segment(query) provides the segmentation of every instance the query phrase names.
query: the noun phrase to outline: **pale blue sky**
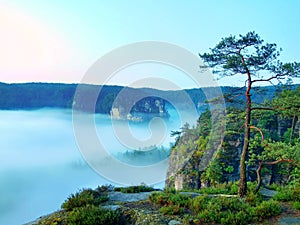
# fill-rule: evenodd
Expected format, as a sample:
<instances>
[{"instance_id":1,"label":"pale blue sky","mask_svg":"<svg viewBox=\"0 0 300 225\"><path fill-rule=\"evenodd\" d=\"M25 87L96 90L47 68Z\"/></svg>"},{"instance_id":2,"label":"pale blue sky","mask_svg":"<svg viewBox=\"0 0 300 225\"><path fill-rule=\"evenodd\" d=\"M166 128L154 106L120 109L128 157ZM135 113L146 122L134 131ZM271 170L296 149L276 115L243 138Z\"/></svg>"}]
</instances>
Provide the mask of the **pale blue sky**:
<instances>
[{"instance_id":1,"label":"pale blue sky","mask_svg":"<svg viewBox=\"0 0 300 225\"><path fill-rule=\"evenodd\" d=\"M215 45L221 38L231 34L238 35L254 30L267 42L276 43L283 48L281 60L286 61L300 61L299 47L300 33L299 25L300 19L300 1L296 0L283 1L275 0L271 1L251 0L240 1L236 0L219 1L215 0L205 1L174 1L169 0L161 1L148 0L142 1L94 1L24 0L1 0L0 5L0 27L1 31L0 48L5 50L0 51L0 82L29 82L33 81L52 82L79 82L90 66L103 55L118 47L135 42L151 40L167 42L181 46L195 54L202 53ZM192 82L170 69L157 69L148 73L168 73L167 79L174 79L184 88L194 87ZM110 82L114 84L128 85L128 74L117 77ZM220 85L240 85L242 80L236 79L218 81ZM139 79L137 74L131 74L135 79Z\"/></svg>"}]
</instances>

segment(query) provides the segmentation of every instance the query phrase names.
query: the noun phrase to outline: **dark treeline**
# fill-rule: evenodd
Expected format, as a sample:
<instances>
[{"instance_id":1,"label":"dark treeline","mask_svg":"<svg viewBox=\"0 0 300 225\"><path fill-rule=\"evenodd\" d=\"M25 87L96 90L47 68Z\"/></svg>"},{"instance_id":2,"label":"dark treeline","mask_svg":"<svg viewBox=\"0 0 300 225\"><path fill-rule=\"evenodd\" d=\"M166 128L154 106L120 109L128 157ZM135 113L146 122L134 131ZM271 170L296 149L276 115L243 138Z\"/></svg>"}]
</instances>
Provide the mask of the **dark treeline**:
<instances>
[{"instance_id":1,"label":"dark treeline","mask_svg":"<svg viewBox=\"0 0 300 225\"><path fill-rule=\"evenodd\" d=\"M0 109L7 109L11 110L18 109L35 109L48 107L63 108L70 108L72 107L74 95L78 84L46 83L32 83L12 84L0 83ZM168 100L169 98L169 102L176 101L176 103L186 103L185 94L186 92L189 97L197 108L202 111L206 108L206 100L205 92L214 92L215 88L213 87L195 89L172 91L165 91L147 88L140 88L138 89L125 87L127 90L126 95L122 97L122 102L128 102L128 105L132 104L131 100L137 95L142 93L142 96L148 96L150 100L156 96ZM86 85L87 88L94 89L97 87L101 87L101 91L98 98L95 109L96 113L110 113L115 100L118 94L125 88L121 86L104 86ZM275 94L277 90L274 86L258 87L261 96L257 95L254 101L260 103L264 99L271 99ZM243 101L243 88L231 87L221 87L225 98L233 93L235 97L234 102L238 100ZM228 104L230 104L230 99L226 99ZM293 90L296 86L290 86Z\"/></svg>"}]
</instances>

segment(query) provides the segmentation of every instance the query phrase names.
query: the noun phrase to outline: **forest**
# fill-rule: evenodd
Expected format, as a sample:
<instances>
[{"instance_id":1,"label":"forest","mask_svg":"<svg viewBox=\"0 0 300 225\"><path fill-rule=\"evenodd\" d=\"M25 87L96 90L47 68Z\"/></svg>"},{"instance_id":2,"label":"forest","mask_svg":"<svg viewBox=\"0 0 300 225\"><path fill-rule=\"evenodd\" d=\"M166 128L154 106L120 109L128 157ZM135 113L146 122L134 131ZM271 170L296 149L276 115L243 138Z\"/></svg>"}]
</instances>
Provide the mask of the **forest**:
<instances>
[{"instance_id":1,"label":"forest","mask_svg":"<svg viewBox=\"0 0 300 225\"><path fill-rule=\"evenodd\" d=\"M0 109L8 110L21 109L56 108L70 108L72 107L74 95L78 84L48 83L16 83L10 84L4 83L0 83ZM126 87L129 91L125 98L130 99L137 95L147 95L152 101L151 96L160 96L166 99L175 99L176 102L180 103L184 103L185 100L182 93L187 93L194 104L193 107L197 107L200 112L207 108L205 92L214 91L214 87L207 87L175 91L173 90L166 91L146 88L134 88ZM102 86L94 85L86 85L86 88L93 90L96 88L101 90L96 104L95 111L97 113L109 114L119 92L125 88L121 86L110 86L106 85ZM256 87L258 94L255 98L255 102L261 102L262 98L271 99L275 93L280 91L281 87L268 86L260 87ZM245 88L233 87L221 87L225 97L232 93L236 93L237 99L242 100L243 96L241 94ZM291 85L291 89L295 89L298 85ZM231 104L228 100L227 104Z\"/></svg>"}]
</instances>

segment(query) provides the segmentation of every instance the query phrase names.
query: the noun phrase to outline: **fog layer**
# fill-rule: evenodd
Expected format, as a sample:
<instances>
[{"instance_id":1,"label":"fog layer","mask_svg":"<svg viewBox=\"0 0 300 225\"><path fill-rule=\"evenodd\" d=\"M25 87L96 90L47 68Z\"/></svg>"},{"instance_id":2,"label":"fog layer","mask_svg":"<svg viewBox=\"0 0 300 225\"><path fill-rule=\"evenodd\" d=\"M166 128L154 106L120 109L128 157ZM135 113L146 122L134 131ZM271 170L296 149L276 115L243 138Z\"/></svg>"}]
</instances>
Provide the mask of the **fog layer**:
<instances>
[{"instance_id":1,"label":"fog layer","mask_svg":"<svg viewBox=\"0 0 300 225\"><path fill-rule=\"evenodd\" d=\"M72 125L72 114L71 110L64 110L42 109L44 110L26 111L0 111L0 142L1 146L0 151L1 162L0 167L0 224L22 224L30 221L42 215L47 214L59 209L62 202L72 193L77 192L80 188L89 187L94 188L99 185L108 184L119 185L100 175L87 165L81 153L81 150L77 147ZM99 139L112 156L119 156L117 159L122 161L120 154L142 149L150 146L141 146L141 149L132 149L119 141L115 134L115 129L123 129L123 127L128 125L127 121L118 121L117 128L112 126L109 116L103 115L95 115L95 124ZM182 122L174 110L170 109L171 118L166 122L166 134L161 142L156 147L167 149L173 140L169 135L171 130L177 130L182 126ZM148 123L129 123L132 134L141 140L146 139L153 132L160 132L155 130L155 126L150 132ZM132 163L140 166L139 162L134 163L134 157L129 160L125 157L124 163ZM153 186L162 187L162 182ZM163 175L167 171L160 171ZM138 181L143 182L142 179Z\"/></svg>"}]
</instances>

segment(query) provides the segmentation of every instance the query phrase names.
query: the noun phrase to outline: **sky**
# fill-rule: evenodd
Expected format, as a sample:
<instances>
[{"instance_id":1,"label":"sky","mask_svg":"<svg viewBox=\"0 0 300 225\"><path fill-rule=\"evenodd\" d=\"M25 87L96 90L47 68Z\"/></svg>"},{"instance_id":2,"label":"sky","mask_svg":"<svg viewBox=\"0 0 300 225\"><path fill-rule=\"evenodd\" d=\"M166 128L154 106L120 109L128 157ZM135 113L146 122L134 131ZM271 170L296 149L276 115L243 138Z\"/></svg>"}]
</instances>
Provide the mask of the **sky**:
<instances>
[{"instance_id":1,"label":"sky","mask_svg":"<svg viewBox=\"0 0 300 225\"><path fill-rule=\"evenodd\" d=\"M194 0L187 1L173 0L158 1L153 0L101 1L35 0L0 0L0 82L12 83L29 82L47 82L80 83L91 66L101 57L122 46L144 41L159 41L174 44L196 55L206 52L220 41L223 36L245 34L250 31L256 31L266 42L275 43L283 49L280 59L285 62L290 61L300 61L299 47L300 33L299 25L300 19L300 1L296 0L283 1L279 0L246 0L242 1L234 0L212 0L208 1ZM141 63L140 65L133 65L121 70L109 78L105 80L104 84L129 85L146 77L161 77L166 80L171 81L181 88L192 88L197 86L191 78L175 68L166 65L146 64ZM243 86L243 79L239 77L218 80L218 85Z\"/></svg>"}]
</instances>

